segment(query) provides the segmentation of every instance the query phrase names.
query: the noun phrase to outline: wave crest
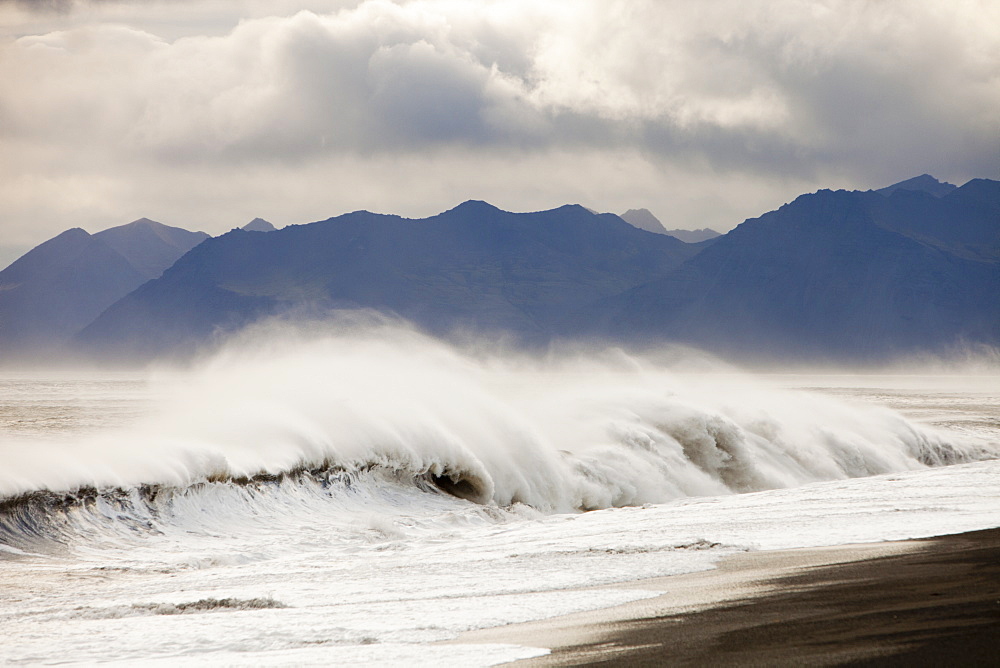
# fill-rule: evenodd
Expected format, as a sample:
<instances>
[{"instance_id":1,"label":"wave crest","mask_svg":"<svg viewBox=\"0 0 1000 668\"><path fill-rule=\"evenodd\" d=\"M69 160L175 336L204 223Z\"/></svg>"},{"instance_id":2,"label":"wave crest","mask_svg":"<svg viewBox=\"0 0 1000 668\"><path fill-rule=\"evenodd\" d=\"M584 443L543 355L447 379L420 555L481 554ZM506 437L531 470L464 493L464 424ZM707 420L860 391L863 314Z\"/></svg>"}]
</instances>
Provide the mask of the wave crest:
<instances>
[{"instance_id":1,"label":"wave crest","mask_svg":"<svg viewBox=\"0 0 1000 668\"><path fill-rule=\"evenodd\" d=\"M70 517L69 508L88 508L91 517L113 518L126 531L149 531L182 506L184 499L226 487L249 503L272 486L304 490L355 489L387 476L407 487L500 507L521 503L544 512L586 510L663 501L678 497L752 491L995 457L995 449L969 439L945 437L883 409L854 405L819 395L777 390L758 380L723 369L687 374L647 357L630 356L616 350L533 357L459 349L406 330L386 327L375 331L269 335L228 349L191 371L158 373L158 411L130 428L74 440L4 444L0 489L0 528L8 545L17 544L16 536L53 534L53 514ZM62 526L86 523L85 514Z\"/></svg>"}]
</instances>

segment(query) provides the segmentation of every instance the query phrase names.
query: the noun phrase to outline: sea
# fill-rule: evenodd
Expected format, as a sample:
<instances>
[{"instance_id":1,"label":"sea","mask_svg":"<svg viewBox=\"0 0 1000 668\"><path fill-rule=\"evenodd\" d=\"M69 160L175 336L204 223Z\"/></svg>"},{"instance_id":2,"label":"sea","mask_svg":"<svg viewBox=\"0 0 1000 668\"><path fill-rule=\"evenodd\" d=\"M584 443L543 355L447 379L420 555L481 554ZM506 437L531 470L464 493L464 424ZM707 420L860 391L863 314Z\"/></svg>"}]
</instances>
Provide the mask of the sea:
<instances>
[{"instance_id":1,"label":"sea","mask_svg":"<svg viewBox=\"0 0 1000 668\"><path fill-rule=\"evenodd\" d=\"M0 371L0 664L487 666L545 654L537 647L453 642L462 632L612 606L658 594L622 583L713 568L722 557L742 552L928 537L1000 526L1000 376L994 371L750 372L684 347L637 351L577 345L524 353L497 341L442 342L403 327L366 329L261 329L185 362L133 370L52 368Z\"/></svg>"}]
</instances>

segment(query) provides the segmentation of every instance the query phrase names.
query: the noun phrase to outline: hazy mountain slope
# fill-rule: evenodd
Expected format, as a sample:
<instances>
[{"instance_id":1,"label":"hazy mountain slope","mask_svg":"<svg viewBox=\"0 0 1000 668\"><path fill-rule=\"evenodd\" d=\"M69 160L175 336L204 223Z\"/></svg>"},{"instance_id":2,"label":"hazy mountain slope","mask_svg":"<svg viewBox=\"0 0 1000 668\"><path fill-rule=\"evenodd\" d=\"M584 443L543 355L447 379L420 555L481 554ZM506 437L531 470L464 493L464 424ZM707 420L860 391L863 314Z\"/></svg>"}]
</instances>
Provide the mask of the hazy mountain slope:
<instances>
[{"instance_id":1,"label":"hazy mountain slope","mask_svg":"<svg viewBox=\"0 0 1000 668\"><path fill-rule=\"evenodd\" d=\"M686 243L700 243L717 237L721 234L706 227L698 230L689 230L681 229L667 230L660 221L648 209L631 209L618 216L636 228L659 234L669 235Z\"/></svg>"},{"instance_id":2,"label":"hazy mountain slope","mask_svg":"<svg viewBox=\"0 0 1000 668\"><path fill-rule=\"evenodd\" d=\"M667 231L660 221L647 209L631 209L618 216L635 227L647 231L659 234L667 234Z\"/></svg>"},{"instance_id":3,"label":"hazy mountain slope","mask_svg":"<svg viewBox=\"0 0 1000 668\"><path fill-rule=\"evenodd\" d=\"M970 259L945 250L957 240L944 234L954 220L975 209L987 218L968 222L967 227L989 226L990 197L996 184L972 184L971 190L927 218L937 220L935 230L946 237L931 245L909 231L899 231L917 193L895 193L888 198L873 192L822 191L803 196L773 212L745 222L667 276L587 308L571 322L574 328L591 321L605 335L635 339L678 339L725 352L762 355L774 359L801 358L872 359L919 350L938 350L957 341L1000 343L1000 265L991 261Z\"/></svg>"},{"instance_id":4,"label":"hazy mountain slope","mask_svg":"<svg viewBox=\"0 0 1000 668\"><path fill-rule=\"evenodd\" d=\"M93 235L115 250L131 263L133 267L147 278L156 278L186 252L210 236L203 232L193 232L180 228L168 226L145 218L141 218L128 224L104 230Z\"/></svg>"},{"instance_id":5,"label":"hazy mountain slope","mask_svg":"<svg viewBox=\"0 0 1000 668\"><path fill-rule=\"evenodd\" d=\"M147 279L116 251L99 239L78 228L73 228L34 248L0 273L0 357L7 358L12 354L43 350L62 343L113 303L143 283Z\"/></svg>"},{"instance_id":6,"label":"hazy mountain slope","mask_svg":"<svg viewBox=\"0 0 1000 668\"><path fill-rule=\"evenodd\" d=\"M666 231L667 234L687 243L698 243L710 240L721 236L720 233L708 228L701 228L703 229L691 230L675 229Z\"/></svg>"},{"instance_id":7,"label":"hazy mountain slope","mask_svg":"<svg viewBox=\"0 0 1000 668\"><path fill-rule=\"evenodd\" d=\"M672 238L638 230L613 215L596 215L575 204L539 213L515 214L472 200L440 215L418 221L360 211L309 225L291 226L264 235L237 230L207 241L187 254L160 277L116 304L82 332L78 341L87 348L141 355L200 342L217 330L237 326L266 312L305 307L319 312L336 307L368 307L394 312L438 333L464 326L486 331L503 330L528 339L547 337L565 316L600 298L611 296L662 275L700 250Z\"/></svg>"}]
</instances>

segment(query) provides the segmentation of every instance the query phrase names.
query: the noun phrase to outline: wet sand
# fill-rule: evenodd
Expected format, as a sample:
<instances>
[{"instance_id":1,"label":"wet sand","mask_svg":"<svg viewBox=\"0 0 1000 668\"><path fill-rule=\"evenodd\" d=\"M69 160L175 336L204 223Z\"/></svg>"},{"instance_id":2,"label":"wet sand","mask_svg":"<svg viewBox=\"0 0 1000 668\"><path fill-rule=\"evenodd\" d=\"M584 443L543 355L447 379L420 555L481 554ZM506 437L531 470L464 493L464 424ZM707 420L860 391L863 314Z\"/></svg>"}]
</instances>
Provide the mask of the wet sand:
<instances>
[{"instance_id":1,"label":"wet sand","mask_svg":"<svg viewBox=\"0 0 1000 668\"><path fill-rule=\"evenodd\" d=\"M507 643L552 649L549 655L512 664L519 667L594 665L635 666L712 665L747 666L857 665L866 666L1000 666L1000 528L913 541L741 554L724 559L717 570L632 583L624 586L665 592L661 595L609 609L469 633L452 642Z\"/></svg>"}]
</instances>

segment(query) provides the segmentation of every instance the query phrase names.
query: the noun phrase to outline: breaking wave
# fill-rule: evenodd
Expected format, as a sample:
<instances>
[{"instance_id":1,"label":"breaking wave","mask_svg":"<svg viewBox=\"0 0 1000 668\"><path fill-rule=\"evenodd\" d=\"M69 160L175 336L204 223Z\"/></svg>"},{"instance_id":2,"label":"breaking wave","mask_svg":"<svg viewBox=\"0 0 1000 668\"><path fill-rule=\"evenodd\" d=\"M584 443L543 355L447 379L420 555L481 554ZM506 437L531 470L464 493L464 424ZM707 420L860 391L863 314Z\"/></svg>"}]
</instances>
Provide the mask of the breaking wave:
<instances>
[{"instance_id":1,"label":"breaking wave","mask_svg":"<svg viewBox=\"0 0 1000 668\"><path fill-rule=\"evenodd\" d=\"M683 370L684 356L629 355L616 349L530 356L452 346L397 326L371 326L317 331L262 328L187 371L159 371L154 378L158 398L155 413L129 428L72 439L0 444L0 541L13 553L32 536L63 542L92 526L114 524L120 532L149 532L226 508L251 515L264 513L266 504L292 513L333 502L338 512L357 512L401 493L497 509L521 505L543 512L568 512L665 501L679 497L746 492L996 457L992 446L915 425L894 412L811 394L774 389L760 380L719 368Z\"/></svg>"}]
</instances>

